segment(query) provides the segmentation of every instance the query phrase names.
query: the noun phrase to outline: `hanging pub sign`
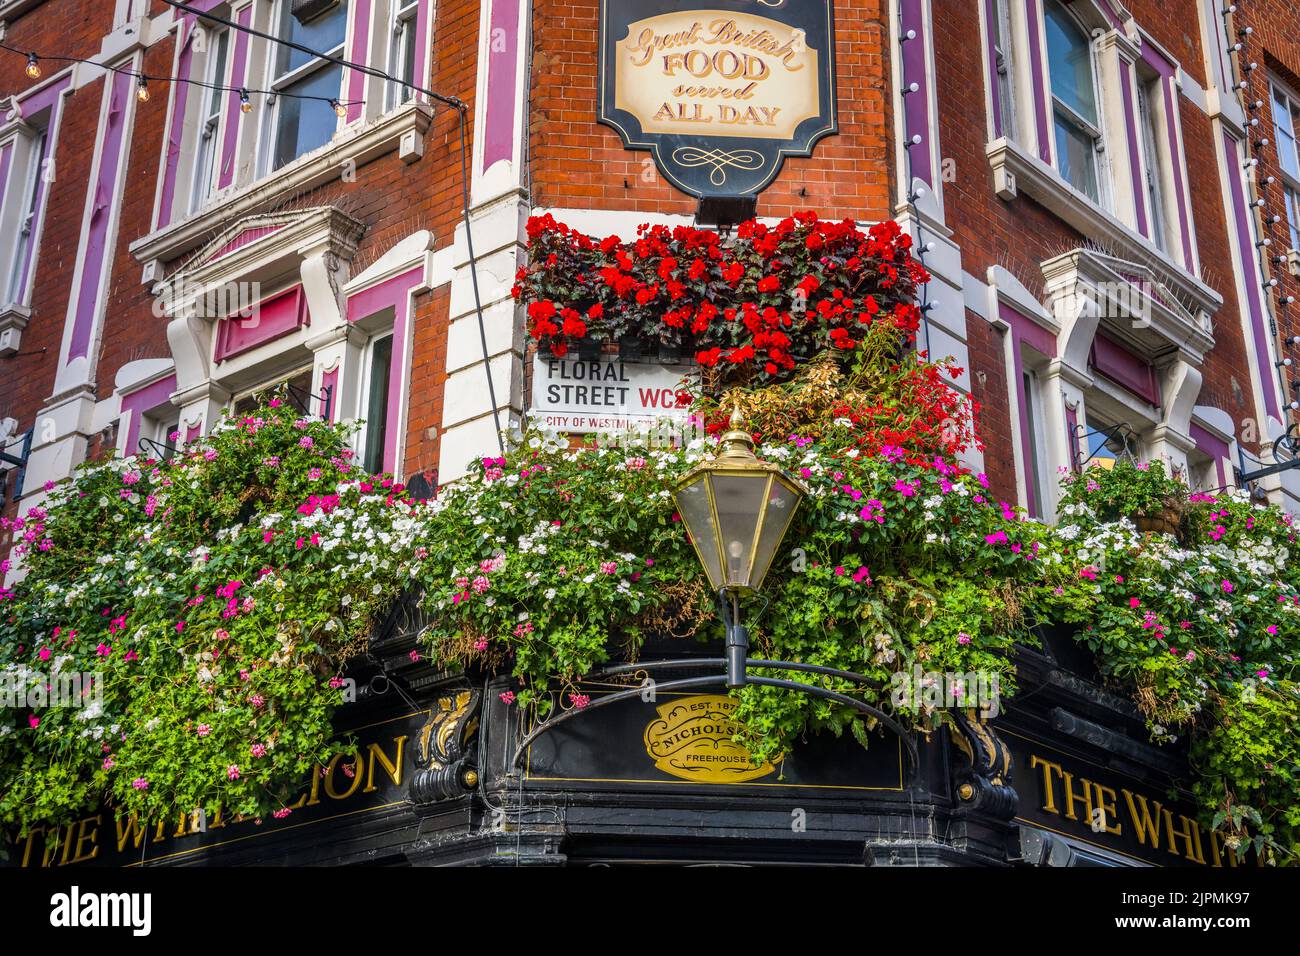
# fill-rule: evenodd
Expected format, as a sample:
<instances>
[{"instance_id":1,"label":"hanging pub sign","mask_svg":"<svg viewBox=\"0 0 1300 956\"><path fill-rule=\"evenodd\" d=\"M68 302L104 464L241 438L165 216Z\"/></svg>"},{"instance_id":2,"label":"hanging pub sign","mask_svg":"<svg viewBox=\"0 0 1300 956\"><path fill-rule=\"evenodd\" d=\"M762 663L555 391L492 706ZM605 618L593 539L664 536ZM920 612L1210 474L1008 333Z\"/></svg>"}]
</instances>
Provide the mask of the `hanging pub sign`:
<instances>
[{"instance_id":1,"label":"hanging pub sign","mask_svg":"<svg viewBox=\"0 0 1300 956\"><path fill-rule=\"evenodd\" d=\"M775 178L786 155L808 156L818 138L836 132L834 35L830 0L717 0L693 3L670 0L602 0L600 52L601 122L617 129L628 148L650 150L660 171L677 187L696 196L746 196L762 191Z\"/></svg>"}]
</instances>

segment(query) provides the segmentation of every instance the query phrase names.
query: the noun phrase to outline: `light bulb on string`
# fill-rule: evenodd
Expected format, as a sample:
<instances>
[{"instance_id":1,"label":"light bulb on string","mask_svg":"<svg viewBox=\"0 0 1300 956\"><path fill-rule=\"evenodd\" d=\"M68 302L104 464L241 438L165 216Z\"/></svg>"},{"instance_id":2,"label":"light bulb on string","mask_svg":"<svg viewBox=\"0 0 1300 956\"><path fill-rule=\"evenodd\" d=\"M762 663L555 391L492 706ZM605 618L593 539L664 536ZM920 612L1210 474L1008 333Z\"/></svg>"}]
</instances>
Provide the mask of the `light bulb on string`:
<instances>
[{"instance_id":1,"label":"light bulb on string","mask_svg":"<svg viewBox=\"0 0 1300 956\"><path fill-rule=\"evenodd\" d=\"M25 70L27 77L34 79L38 79L42 76L42 71L35 53L30 53L28 59Z\"/></svg>"},{"instance_id":2,"label":"light bulb on string","mask_svg":"<svg viewBox=\"0 0 1300 956\"><path fill-rule=\"evenodd\" d=\"M339 118L345 118L347 113L346 107L337 99L330 99L329 104Z\"/></svg>"},{"instance_id":3,"label":"light bulb on string","mask_svg":"<svg viewBox=\"0 0 1300 956\"><path fill-rule=\"evenodd\" d=\"M143 74L138 78L137 93L137 97L140 103L148 102L150 98L150 92L147 79Z\"/></svg>"},{"instance_id":4,"label":"light bulb on string","mask_svg":"<svg viewBox=\"0 0 1300 956\"><path fill-rule=\"evenodd\" d=\"M246 114L251 112L253 107L247 90L242 88L238 91L241 111Z\"/></svg>"}]
</instances>

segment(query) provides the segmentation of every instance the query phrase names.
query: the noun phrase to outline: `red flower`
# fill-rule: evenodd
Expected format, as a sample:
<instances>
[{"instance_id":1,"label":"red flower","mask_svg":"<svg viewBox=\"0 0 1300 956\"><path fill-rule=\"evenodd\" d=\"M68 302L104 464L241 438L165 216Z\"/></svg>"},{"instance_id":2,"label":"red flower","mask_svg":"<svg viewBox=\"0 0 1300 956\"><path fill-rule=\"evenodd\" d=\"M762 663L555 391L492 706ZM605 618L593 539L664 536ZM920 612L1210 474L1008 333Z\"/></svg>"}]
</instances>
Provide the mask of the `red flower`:
<instances>
[{"instance_id":1,"label":"red flower","mask_svg":"<svg viewBox=\"0 0 1300 956\"><path fill-rule=\"evenodd\" d=\"M758 282L757 287L758 291L764 293L777 291L780 287L780 280L775 276L766 276Z\"/></svg>"}]
</instances>

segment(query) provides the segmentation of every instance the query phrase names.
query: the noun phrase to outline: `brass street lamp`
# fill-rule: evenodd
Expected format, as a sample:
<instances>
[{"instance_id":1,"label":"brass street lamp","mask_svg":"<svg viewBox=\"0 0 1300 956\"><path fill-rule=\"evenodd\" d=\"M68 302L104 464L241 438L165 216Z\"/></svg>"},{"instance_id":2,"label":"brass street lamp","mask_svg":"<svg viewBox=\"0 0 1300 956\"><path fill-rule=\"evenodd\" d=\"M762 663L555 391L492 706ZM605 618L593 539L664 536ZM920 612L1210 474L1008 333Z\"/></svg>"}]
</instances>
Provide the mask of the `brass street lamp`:
<instances>
[{"instance_id":1,"label":"brass street lamp","mask_svg":"<svg viewBox=\"0 0 1300 956\"><path fill-rule=\"evenodd\" d=\"M757 460L751 435L743 429L738 407L730 418L731 429L723 435L718 456L692 469L677 485L673 496L703 568L719 598L726 628L727 686L745 686L748 643L747 631L738 622L738 597L760 588L806 489L777 465Z\"/></svg>"}]
</instances>

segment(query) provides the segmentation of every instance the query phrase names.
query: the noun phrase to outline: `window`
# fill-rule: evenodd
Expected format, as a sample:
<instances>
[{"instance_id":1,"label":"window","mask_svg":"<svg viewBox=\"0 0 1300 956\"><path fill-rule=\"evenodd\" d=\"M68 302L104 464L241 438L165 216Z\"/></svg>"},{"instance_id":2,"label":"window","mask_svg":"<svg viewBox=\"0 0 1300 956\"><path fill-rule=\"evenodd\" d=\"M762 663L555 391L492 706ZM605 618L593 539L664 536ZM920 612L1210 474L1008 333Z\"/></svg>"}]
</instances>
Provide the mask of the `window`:
<instances>
[{"instance_id":1,"label":"window","mask_svg":"<svg viewBox=\"0 0 1300 956\"><path fill-rule=\"evenodd\" d=\"M368 472L376 474L384 471L384 453L387 434L388 416L388 399L393 339L392 333L372 339L367 351L365 398L365 435L362 465Z\"/></svg>"},{"instance_id":2,"label":"window","mask_svg":"<svg viewBox=\"0 0 1300 956\"><path fill-rule=\"evenodd\" d=\"M339 118L328 101L339 101L343 68L322 58L313 57L282 44L270 44L271 48L271 93L269 97L263 146L262 171L266 174L329 142L337 129ZM292 0L279 0L277 36L336 57L342 57L348 18L348 4L345 0L303 22L294 16ZM306 95L323 99L302 99Z\"/></svg>"},{"instance_id":3,"label":"window","mask_svg":"<svg viewBox=\"0 0 1300 956\"><path fill-rule=\"evenodd\" d=\"M5 303L19 303L25 298L29 260L41 197L46 148L48 137L46 131L40 130L30 143L23 187L20 216L17 222L16 240L6 285Z\"/></svg>"},{"instance_id":4,"label":"window","mask_svg":"<svg viewBox=\"0 0 1300 956\"><path fill-rule=\"evenodd\" d=\"M1110 469L1122 458L1136 459L1141 453L1141 447L1127 425L1119 425L1091 413L1088 418L1089 430L1085 437L1087 448L1085 459L1085 468L1094 466Z\"/></svg>"},{"instance_id":5,"label":"window","mask_svg":"<svg viewBox=\"0 0 1300 956\"><path fill-rule=\"evenodd\" d=\"M317 412L312 406L313 402L311 394L312 380L312 367L307 367L293 373L247 391L237 396L232 404L232 411L237 415L246 414L271 398L271 393L279 388L285 388L287 394L283 397L306 416Z\"/></svg>"},{"instance_id":6,"label":"window","mask_svg":"<svg viewBox=\"0 0 1300 956\"><path fill-rule=\"evenodd\" d=\"M1152 90L1159 90L1158 81L1146 85L1139 81L1138 90L1138 101L1140 126L1139 135L1141 139L1145 169L1145 181L1140 186L1135 183L1135 188L1143 188L1152 240L1161 251L1168 251L1166 215L1159 161L1159 128L1152 106Z\"/></svg>"},{"instance_id":7,"label":"window","mask_svg":"<svg viewBox=\"0 0 1300 956\"><path fill-rule=\"evenodd\" d=\"M218 136L223 105L228 95L222 88L226 83L226 65L229 37L228 31L222 30L210 39L209 63L204 82L209 85L202 93L203 112L200 117L199 141L196 148L195 173L190 205L191 213L199 208L212 193L216 179L216 159L218 148Z\"/></svg>"},{"instance_id":8,"label":"window","mask_svg":"<svg viewBox=\"0 0 1300 956\"><path fill-rule=\"evenodd\" d=\"M996 86L995 95L999 104L1002 127L1001 134L1014 141L1017 137L1017 123L1014 100L1014 76L1012 54L1013 43L1008 0L994 0L993 8L994 22L991 26L994 44L994 68L996 75Z\"/></svg>"},{"instance_id":9,"label":"window","mask_svg":"<svg viewBox=\"0 0 1300 956\"><path fill-rule=\"evenodd\" d=\"M1300 156L1297 149L1297 130L1300 126L1300 102L1275 84L1272 90L1274 124L1287 214L1291 237L1291 248L1300 250Z\"/></svg>"},{"instance_id":10,"label":"window","mask_svg":"<svg viewBox=\"0 0 1300 956\"><path fill-rule=\"evenodd\" d=\"M415 69L419 0L393 0L394 12L390 43L388 73L411 84L419 82L415 75ZM386 108L390 110L412 99L414 92L410 87L390 82L387 92Z\"/></svg>"},{"instance_id":11,"label":"window","mask_svg":"<svg viewBox=\"0 0 1300 956\"><path fill-rule=\"evenodd\" d=\"M1028 459L1026 463L1026 479L1029 495L1028 505L1031 517L1042 518L1046 512L1046 505L1044 475L1045 471L1045 456L1040 437L1037 376L1031 371L1026 371L1023 376L1023 396L1028 445L1025 452Z\"/></svg>"},{"instance_id":12,"label":"window","mask_svg":"<svg viewBox=\"0 0 1300 956\"><path fill-rule=\"evenodd\" d=\"M1058 170L1067 182L1096 202L1100 202L1098 156L1103 147L1098 110L1093 52L1090 40L1075 18L1057 0L1050 0L1047 6L1046 34L1054 117Z\"/></svg>"}]
</instances>

